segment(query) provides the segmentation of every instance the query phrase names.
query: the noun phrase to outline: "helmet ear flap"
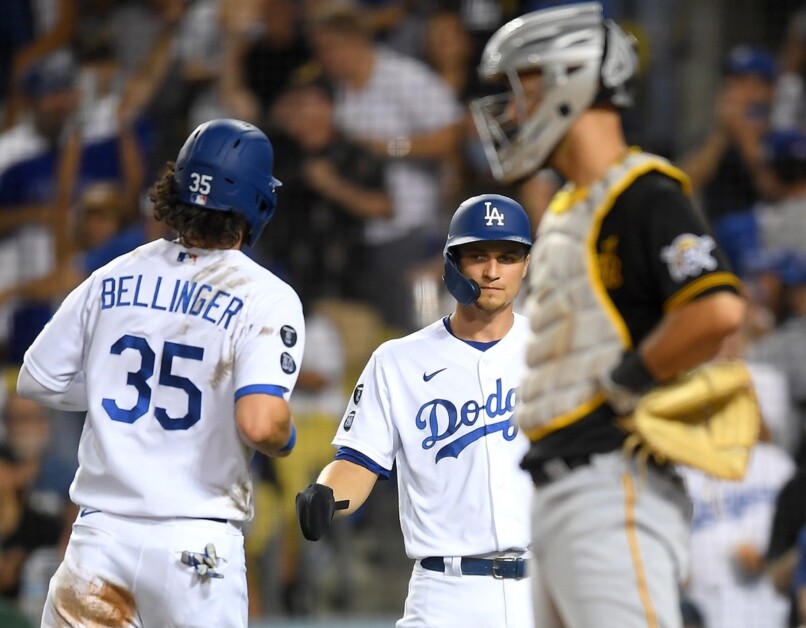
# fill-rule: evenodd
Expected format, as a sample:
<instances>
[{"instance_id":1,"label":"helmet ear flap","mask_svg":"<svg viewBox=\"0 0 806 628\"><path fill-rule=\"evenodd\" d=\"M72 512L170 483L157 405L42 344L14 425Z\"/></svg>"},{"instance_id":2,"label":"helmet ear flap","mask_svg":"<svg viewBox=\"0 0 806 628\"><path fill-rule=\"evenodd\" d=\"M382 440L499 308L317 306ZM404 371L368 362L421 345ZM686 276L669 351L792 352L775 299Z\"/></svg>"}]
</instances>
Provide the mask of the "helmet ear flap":
<instances>
[{"instance_id":1,"label":"helmet ear flap","mask_svg":"<svg viewBox=\"0 0 806 628\"><path fill-rule=\"evenodd\" d=\"M449 292L461 305L466 306L470 305L476 301L482 293L477 282L464 276L459 269L457 257L455 251L449 250L445 253L444 260L444 269L443 280Z\"/></svg>"}]
</instances>

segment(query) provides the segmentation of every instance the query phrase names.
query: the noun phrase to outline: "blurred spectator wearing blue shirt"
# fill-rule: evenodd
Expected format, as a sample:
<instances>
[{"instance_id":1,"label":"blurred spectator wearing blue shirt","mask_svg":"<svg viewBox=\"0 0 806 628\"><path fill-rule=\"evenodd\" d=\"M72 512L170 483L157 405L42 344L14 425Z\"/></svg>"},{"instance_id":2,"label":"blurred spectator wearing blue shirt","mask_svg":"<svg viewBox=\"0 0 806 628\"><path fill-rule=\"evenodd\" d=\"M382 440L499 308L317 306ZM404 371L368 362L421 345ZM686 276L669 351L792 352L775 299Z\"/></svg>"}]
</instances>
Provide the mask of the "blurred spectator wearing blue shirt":
<instances>
[{"instance_id":1,"label":"blurred spectator wearing blue shirt","mask_svg":"<svg viewBox=\"0 0 806 628\"><path fill-rule=\"evenodd\" d=\"M133 196L143 176L139 145L130 126L119 126L114 102L95 98L91 99L77 87L76 69L69 54L58 53L47 58L26 73L22 85L27 101L26 115L18 125L0 135L0 291L45 275L70 256L72 243L68 226L74 197L87 185L94 181L110 179L120 181L127 193ZM35 300L13 304L0 311L0 344L7 344L5 360L12 363L20 362L24 351L52 314L51 302Z\"/></svg>"},{"instance_id":2,"label":"blurred spectator wearing blue shirt","mask_svg":"<svg viewBox=\"0 0 806 628\"><path fill-rule=\"evenodd\" d=\"M772 55L761 49L748 46L737 46L731 50L725 62L721 87L717 99L716 122L704 141L681 161L680 166L690 177L694 190L700 195L705 213L712 221L736 211L742 211L754 204L765 193L763 180L759 179L759 168L762 158L762 138L769 128L769 113L772 100L776 67Z\"/></svg>"},{"instance_id":3,"label":"blurred spectator wearing blue shirt","mask_svg":"<svg viewBox=\"0 0 806 628\"><path fill-rule=\"evenodd\" d=\"M776 191L774 202L760 203L716 220L713 225L720 243L724 247L736 271L740 273L748 255L760 248L768 251L775 250L806 251L806 133L798 129L774 130L764 136L762 143L761 164L764 169L763 176L768 180L767 187Z\"/></svg>"}]
</instances>

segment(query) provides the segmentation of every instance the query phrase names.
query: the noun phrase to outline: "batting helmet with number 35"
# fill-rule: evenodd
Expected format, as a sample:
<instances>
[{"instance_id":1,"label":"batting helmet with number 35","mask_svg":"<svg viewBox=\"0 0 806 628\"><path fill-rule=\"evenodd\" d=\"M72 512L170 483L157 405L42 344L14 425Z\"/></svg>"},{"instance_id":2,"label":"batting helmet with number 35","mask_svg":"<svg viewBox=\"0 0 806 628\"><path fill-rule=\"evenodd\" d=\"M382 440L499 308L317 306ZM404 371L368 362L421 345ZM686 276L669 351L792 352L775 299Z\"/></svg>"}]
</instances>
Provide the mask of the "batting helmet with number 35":
<instances>
[{"instance_id":1,"label":"batting helmet with number 35","mask_svg":"<svg viewBox=\"0 0 806 628\"><path fill-rule=\"evenodd\" d=\"M276 210L276 189L282 183L273 176L274 150L267 136L254 125L234 119L217 119L199 125L189 137L180 151L176 163L175 176L179 189L180 200L184 203L206 209L240 213L246 218L250 226L250 232L244 241L248 245L253 245Z\"/></svg>"}]
</instances>

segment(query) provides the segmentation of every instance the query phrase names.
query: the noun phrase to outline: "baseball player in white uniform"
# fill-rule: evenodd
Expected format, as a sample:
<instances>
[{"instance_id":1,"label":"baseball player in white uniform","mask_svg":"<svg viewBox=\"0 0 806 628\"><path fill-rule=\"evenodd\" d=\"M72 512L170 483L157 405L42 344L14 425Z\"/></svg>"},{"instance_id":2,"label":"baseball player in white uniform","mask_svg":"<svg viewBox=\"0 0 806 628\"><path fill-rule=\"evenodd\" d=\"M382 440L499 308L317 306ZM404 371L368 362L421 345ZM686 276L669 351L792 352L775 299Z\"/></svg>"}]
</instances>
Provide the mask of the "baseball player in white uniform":
<instances>
[{"instance_id":1,"label":"baseball player in white uniform","mask_svg":"<svg viewBox=\"0 0 806 628\"><path fill-rule=\"evenodd\" d=\"M303 535L315 541L326 531L336 509L343 515L352 513L364 503L378 478L389 479L393 465L397 464L400 521L407 555L415 560L403 617L397 627L449 627L522 628L532 625L528 578L529 523L525 504L530 494L529 477L517 466L529 443L512 422L518 384L523 368L528 321L512 309L529 264L530 224L522 206L507 197L490 194L467 199L454 213L444 251L446 286L457 302L454 313L406 337L384 343L374 353L359 380L333 442L338 448L335 460L297 498L297 509Z\"/></svg>"},{"instance_id":2,"label":"baseball player in white uniform","mask_svg":"<svg viewBox=\"0 0 806 628\"><path fill-rule=\"evenodd\" d=\"M288 403L299 369L305 333L301 305L293 289L239 251L242 244L252 244L275 211L277 180L271 175L274 158L270 140L255 126L235 120L215 120L198 126L152 191L155 217L175 229L179 239L153 241L101 268L73 291L27 352L17 386L19 393L56 408L87 411L79 448L79 468L69 493L80 509L63 562L51 581L41 626L246 627L247 603L242 523L252 516L252 488L248 465L254 449L268 455L288 455L296 441Z\"/></svg>"}]
</instances>

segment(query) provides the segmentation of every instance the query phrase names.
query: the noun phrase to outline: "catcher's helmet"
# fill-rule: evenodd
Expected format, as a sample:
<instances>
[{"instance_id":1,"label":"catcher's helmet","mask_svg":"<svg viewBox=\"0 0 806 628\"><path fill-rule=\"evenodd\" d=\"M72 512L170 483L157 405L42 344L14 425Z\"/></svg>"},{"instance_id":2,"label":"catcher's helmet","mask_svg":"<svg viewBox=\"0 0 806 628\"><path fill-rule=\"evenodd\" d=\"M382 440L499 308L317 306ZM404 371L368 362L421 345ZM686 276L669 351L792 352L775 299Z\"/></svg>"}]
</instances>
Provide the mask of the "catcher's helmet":
<instances>
[{"instance_id":1,"label":"catcher's helmet","mask_svg":"<svg viewBox=\"0 0 806 628\"><path fill-rule=\"evenodd\" d=\"M266 135L254 125L234 119L217 119L199 125L191 134L180 151L176 162L175 175L181 202L205 209L241 213L247 220L251 229L243 241L248 245L254 244L268 221L272 218L276 208L276 189L282 183L272 176L274 154L272 146Z\"/></svg>"},{"instance_id":2,"label":"catcher's helmet","mask_svg":"<svg viewBox=\"0 0 806 628\"><path fill-rule=\"evenodd\" d=\"M595 104L608 103L620 108L629 106L633 103L630 86L639 64L633 47L634 39L626 34L611 20L604 20L600 3L590 2L539 10L514 19L503 26L491 37L482 54L479 73L484 81L509 81L510 92L474 100L471 108L493 175L500 181L511 182L530 175L542 166L578 116ZM536 104L527 102L520 75L541 72L541 96Z\"/></svg>"},{"instance_id":3,"label":"catcher's helmet","mask_svg":"<svg viewBox=\"0 0 806 628\"><path fill-rule=\"evenodd\" d=\"M485 194L469 198L462 202L452 217L446 242L443 252L444 260L444 269L443 280L450 294L462 305L470 305L480 297L480 288L476 282L461 274L454 248L468 242L502 240L518 242L530 247L532 243L531 228L528 216L520 204L511 198L496 194Z\"/></svg>"}]
</instances>

